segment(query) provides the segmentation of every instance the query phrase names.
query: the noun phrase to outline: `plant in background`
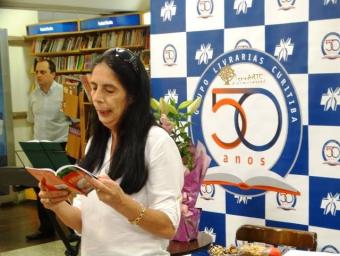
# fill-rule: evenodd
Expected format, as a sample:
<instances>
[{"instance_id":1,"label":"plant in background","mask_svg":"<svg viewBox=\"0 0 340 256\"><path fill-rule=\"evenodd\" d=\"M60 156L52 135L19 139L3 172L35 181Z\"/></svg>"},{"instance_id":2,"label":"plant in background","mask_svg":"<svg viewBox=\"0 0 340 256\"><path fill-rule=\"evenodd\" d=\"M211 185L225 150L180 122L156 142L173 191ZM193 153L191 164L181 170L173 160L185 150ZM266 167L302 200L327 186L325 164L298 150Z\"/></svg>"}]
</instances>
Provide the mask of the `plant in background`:
<instances>
[{"instance_id":1,"label":"plant in background","mask_svg":"<svg viewBox=\"0 0 340 256\"><path fill-rule=\"evenodd\" d=\"M174 97L170 96L168 101L161 97L158 101L152 97L151 102L151 106L154 111L154 115L159 124L167 131L176 143L181 155L183 164L185 165L187 170L184 173L184 182L182 190L181 219L176 233L172 240L187 242L197 238L201 209L195 207L203 179L210 164L211 160L207 153L204 145L199 141L194 145L188 131L191 124L191 117L199 107L201 103L201 96L193 100L188 100L178 104Z\"/></svg>"},{"instance_id":2,"label":"plant in background","mask_svg":"<svg viewBox=\"0 0 340 256\"><path fill-rule=\"evenodd\" d=\"M184 101L178 105L174 98L170 97L168 102L165 101L163 97L161 97L158 102L155 98L151 98L151 106L154 111L154 115L159 124L168 132L175 142L180 152L182 159L183 163L189 170L193 169L195 163L194 158L195 148L192 142L191 138L188 133L188 129L191 124L190 118L195 112L199 108L201 101L201 97L197 97L196 99Z\"/></svg>"}]
</instances>

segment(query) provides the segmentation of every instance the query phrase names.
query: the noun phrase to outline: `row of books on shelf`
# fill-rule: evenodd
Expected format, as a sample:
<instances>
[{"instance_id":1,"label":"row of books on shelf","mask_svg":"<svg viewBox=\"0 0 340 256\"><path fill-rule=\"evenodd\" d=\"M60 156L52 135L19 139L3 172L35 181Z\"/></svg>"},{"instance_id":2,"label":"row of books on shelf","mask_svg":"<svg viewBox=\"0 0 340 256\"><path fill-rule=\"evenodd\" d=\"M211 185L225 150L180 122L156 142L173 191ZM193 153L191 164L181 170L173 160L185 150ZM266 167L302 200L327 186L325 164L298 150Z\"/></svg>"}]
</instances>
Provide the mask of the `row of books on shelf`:
<instances>
[{"instance_id":1,"label":"row of books on shelf","mask_svg":"<svg viewBox=\"0 0 340 256\"><path fill-rule=\"evenodd\" d=\"M50 59L55 63L57 72L70 71L68 72L75 71L87 71L91 70L92 64L96 58L99 54L95 53L91 54L81 55L57 56L59 57L52 57L48 58Z\"/></svg>"},{"instance_id":2,"label":"row of books on shelf","mask_svg":"<svg viewBox=\"0 0 340 256\"><path fill-rule=\"evenodd\" d=\"M61 72L60 73L64 72L69 73L76 72L74 73L80 72L89 73L92 68L92 64L94 63L96 58L101 54L99 53L91 53L93 54L75 55L60 56L38 57L41 58L46 58L50 59L55 63L56 67L56 73ZM150 53L149 51L138 49L134 49L136 50L132 50L136 55L141 57L141 60L143 64L147 67L149 65Z\"/></svg>"},{"instance_id":3,"label":"row of books on shelf","mask_svg":"<svg viewBox=\"0 0 340 256\"><path fill-rule=\"evenodd\" d=\"M39 38L33 42L32 47L32 52L35 53L42 53L55 52L74 51L81 48L82 36L76 36L71 37L65 37L49 39L43 38Z\"/></svg>"},{"instance_id":4,"label":"row of books on shelf","mask_svg":"<svg viewBox=\"0 0 340 256\"><path fill-rule=\"evenodd\" d=\"M145 29L134 29L130 30L121 30L101 33L93 34L89 34L81 36L75 36L55 38L39 38L34 41L32 45L32 50L33 54L50 53L66 52L75 51L85 51L89 49L98 48L107 48L129 46L135 46L143 48L149 48L149 32Z\"/></svg>"}]
</instances>

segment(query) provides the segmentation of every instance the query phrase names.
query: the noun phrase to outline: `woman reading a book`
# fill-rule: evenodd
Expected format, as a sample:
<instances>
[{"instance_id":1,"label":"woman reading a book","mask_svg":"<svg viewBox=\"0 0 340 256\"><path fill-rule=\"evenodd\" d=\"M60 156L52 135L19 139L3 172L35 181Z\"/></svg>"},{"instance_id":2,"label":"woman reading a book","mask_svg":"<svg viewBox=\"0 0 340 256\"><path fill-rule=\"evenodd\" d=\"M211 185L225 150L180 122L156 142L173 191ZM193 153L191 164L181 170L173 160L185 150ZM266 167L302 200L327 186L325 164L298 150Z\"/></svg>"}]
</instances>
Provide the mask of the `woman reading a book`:
<instances>
[{"instance_id":1,"label":"woman reading a book","mask_svg":"<svg viewBox=\"0 0 340 256\"><path fill-rule=\"evenodd\" d=\"M86 155L82 161L81 166L96 175L98 179L88 179L95 189L86 196L80 194L73 200L73 205L69 205L66 201L70 195L67 190L55 191L49 191L43 181L39 184L41 191L39 195L45 207L54 211L65 224L81 234L81 255L169 255L166 249L169 241L174 235L180 219L181 190L183 183L184 170L179 152L176 145L166 131L156 125L155 121L150 109L150 90L149 79L144 67L137 56L127 49L114 48L105 52L94 64L90 81L91 87L91 95L95 111L90 122L91 126L91 138L87 146Z\"/></svg>"}]
</instances>

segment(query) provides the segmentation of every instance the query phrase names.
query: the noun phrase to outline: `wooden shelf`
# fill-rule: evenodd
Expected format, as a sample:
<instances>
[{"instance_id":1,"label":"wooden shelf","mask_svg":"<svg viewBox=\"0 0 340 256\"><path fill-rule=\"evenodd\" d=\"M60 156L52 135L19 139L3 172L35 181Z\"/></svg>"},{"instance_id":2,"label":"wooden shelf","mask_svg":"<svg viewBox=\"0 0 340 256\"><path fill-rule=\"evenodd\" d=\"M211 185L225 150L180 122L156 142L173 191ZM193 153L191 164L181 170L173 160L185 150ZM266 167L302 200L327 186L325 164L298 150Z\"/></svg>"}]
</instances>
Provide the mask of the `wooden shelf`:
<instances>
[{"instance_id":1,"label":"wooden shelf","mask_svg":"<svg viewBox=\"0 0 340 256\"><path fill-rule=\"evenodd\" d=\"M84 54L82 52L78 50L73 50L75 51L69 51L55 52L39 53L32 54L35 56L38 57L46 57L61 56L78 55Z\"/></svg>"},{"instance_id":2,"label":"wooden shelf","mask_svg":"<svg viewBox=\"0 0 340 256\"><path fill-rule=\"evenodd\" d=\"M89 70L60 70L56 72L57 75L68 74L84 74L92 72Z\"/></svg>"}]
</instances>

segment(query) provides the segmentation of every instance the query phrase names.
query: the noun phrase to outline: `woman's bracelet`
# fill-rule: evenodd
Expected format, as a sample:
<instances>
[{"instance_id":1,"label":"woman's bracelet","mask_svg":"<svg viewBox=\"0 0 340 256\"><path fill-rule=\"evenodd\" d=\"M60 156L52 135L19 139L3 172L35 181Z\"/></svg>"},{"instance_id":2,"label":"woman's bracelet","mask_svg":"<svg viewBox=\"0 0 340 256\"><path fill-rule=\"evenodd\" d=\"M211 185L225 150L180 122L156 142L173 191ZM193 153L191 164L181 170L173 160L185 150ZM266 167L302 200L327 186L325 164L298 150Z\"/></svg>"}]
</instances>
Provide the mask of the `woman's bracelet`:
<instances>
[{"instance_id":1,"label":"woman's bracelet","mask_svg":"<svg viewBox=\"0 0 340 256\"><path fill-rule=\"evenodd\" d=\"M141 203L141 210L138 215L134 220L128 222L132 223L130 224L138 225L138 224L142 219L144 216L146 209Z\"/></svg>"}]
</instances>

